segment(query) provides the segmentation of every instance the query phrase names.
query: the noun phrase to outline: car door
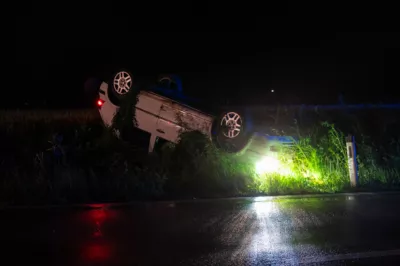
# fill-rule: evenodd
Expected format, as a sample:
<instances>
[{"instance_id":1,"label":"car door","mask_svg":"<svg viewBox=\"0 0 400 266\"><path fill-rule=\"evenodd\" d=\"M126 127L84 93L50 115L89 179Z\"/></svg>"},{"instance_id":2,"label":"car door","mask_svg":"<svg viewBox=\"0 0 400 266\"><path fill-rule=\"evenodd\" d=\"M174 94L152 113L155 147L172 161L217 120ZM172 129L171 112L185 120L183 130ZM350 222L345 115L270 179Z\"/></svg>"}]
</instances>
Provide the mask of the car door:
<instances>
[{"instance_id":1,"label":"car door","mask_svg":"<svg viewBox=\"0 0 400 266\"><path fill-rule=\"evenodd\" d=\"M156 134L155 129L158 119L158 115L160 108L161 102L157 98L150 94L142 91L139 95L135 113L136 117L137 127L140 129L150 133L151 134Z\"/></svg>"},{"instance_id":2,"label":"car door","mask_svg":"<svg viewBox=\"0 0 400 266\"><path fill-rule=\"evenodd\" d=\"M156 126L157 135L166 140L176 143L178 139L179 135L181 131L181 127L178 122L177 119L177 114L178 110L171 105L170 103L166 102L161 105Z\"/></svg>"}]
</instances>

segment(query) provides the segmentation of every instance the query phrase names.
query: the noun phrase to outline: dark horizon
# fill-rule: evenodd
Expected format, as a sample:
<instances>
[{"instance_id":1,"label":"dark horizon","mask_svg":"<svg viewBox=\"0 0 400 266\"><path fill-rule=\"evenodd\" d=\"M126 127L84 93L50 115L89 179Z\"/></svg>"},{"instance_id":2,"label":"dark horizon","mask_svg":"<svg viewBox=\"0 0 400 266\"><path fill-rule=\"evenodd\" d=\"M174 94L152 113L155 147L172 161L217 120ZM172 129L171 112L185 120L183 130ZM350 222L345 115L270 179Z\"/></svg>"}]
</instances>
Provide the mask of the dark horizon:
<instances>
[{"instance_id":1,"label":"dark horizon","mask_svg":"<svg viewBox=\"0 0 400 266\"><path fill-rule=\"evenodd\" d=\"M15 68L26 72L24 96L13 91L10 99L3 99L1 105L9 108L28 103L33 108L46 102L49 108L68 107L72 108L90 106L89 101L84 98L84 83L86 79L97 76L112 66L120 66L130 69L138 79L153 77L163 73L177 74L182 77L184 93L210 101L228 98L231 102L247 104L335 104L343 101L348 104L365 103L400 103L397 78L400 40L398 33L339 33L289 32L154 32L140 33L131 31L131 40L121 45L102 34L108 29L94 28L88 33L83 27L68 44L67 40L71 34L63 30L51 38L45 36L48 29L41 28L41 35L31 29L35 26L20 22L17 24ZM22 40L36 36L41 36L31 43Z\"/></svg>"}]
</instances>

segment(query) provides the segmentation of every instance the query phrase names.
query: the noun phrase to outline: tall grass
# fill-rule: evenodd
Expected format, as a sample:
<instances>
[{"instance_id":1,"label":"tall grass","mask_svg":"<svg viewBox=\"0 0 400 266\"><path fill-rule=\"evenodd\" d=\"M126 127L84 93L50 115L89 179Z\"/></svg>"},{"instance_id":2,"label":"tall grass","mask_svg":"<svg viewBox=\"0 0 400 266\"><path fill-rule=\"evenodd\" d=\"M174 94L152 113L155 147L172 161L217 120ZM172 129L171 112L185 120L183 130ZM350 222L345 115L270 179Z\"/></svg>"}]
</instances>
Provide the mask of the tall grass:
<instances>
[{"instance_id":1,"label":"tall grass","mask_svg":"<svg viewBox=\"0 0 400 266\"><path fill-rule=\"evenodd\" d=\"M400 187L400 141L392 139L388 146L376 145L370 141L368 137L361 135L360 140L357 144L358 151L357 158L360 185L366 187L379 187L383 188L392 187Z\"/></svg>"},{"instance_id":2,"label":"tall grass","mask_svg":"<svg viewBox=\"0 0 400 266\"><path fill-rule=\"evenodd\" d=\"M260 191L267 193L274 193L278 194L303 191L312 192L326 192L331 193L349 190L349 175L345 135L332 124L323 121L320 127L310 133L303 135L292 147L282 149L279 155L279 159L283 167L283 171L266 174L256 177L258 181ZM357 144L358 157L357 155L359 186L364 187L377 188L377 186L388 188L392 188L400 183L399 164L395 165L387 160L384 162L379 162L380 155L374 152L373 146L367 144L362 137ZM394 160L398 160L398 155L392 154L387 156Z\"/></svg>"},{"instance_id":3,"label":"tall grass","mask_svg":"<svg viewBox=\"0 0 400 266\"><path fill-rule=\"evenodd\" d=\"M137 150L118 139L102 126L98 111L88 111L55 112L49 111L28 111L2 112L0 118L0 173L0 202L7 202L11 204L25 203L51 202L100 201L124 200L156 197L162 194L162 188L165 178L163 172L155 167L149 169L148 164L145 160L147 153L142 150Z\"/></svg>"},{"instance_id":4,"label":"tall grass","mask_svg":"<svg viewBox=\"0 0 400 266\"><path fill-rule=\"evenodd\" d=\"M149 155L147 151L116 138L112 131L102 127L96 111L58 112L0 112L0 201L15 204L61 202L116 201L139 199L214 197L264 194L327 193L346 191L349 187L349 182L344 134L331 124L326 123L307 133L302 132L298 141L291 148L283 148L278 157L285 171L266 174L257 174L254 161L247 160L246 153L239 155L227 154L216 148L208 137L199 132L186 132L181 134L178 144L167 143L155 153ZM359 169L359 182L361 187L376 189L396 188L400 185L399 165L400 143L394 140L387 149L372 144L366 136L356 135Z\"/></svg>"}]
</instances>

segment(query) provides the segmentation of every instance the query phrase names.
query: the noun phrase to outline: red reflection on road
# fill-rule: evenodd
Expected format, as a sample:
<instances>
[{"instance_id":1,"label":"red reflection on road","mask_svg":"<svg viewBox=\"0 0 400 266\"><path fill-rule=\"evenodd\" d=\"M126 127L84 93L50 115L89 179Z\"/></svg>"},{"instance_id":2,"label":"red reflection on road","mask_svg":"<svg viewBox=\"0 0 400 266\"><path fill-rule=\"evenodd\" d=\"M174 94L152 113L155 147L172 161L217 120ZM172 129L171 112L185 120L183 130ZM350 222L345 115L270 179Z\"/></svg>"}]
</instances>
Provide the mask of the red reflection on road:
<instances>
[{"instance_id":1,"label":"red reflection on road","mask_svg":"<svg viewBox=\"0 0 400 266\"><path fill-rule=\"evenodd\" d=\"M103 229L104 223L114 218L115 218L116 213L114 210L108 209L102 204L97 204L93 205L90 205L91 209L87 211L84 215L84 220L93 226L93 231L90 238L88 242L84 243L82 249L82 256L86 262L105 262L109 260L113 257L113 249L109 239L104 237Z\"/></svg>"},{"instance_id":2,"label":"red reflection on road","mask_svg":"<svg viewBox=\"0 0 400 266\"><path fill-rule=\"evenodd\" d=\"M84 256L87 260L94 261L105 261L111 258L112 249L109 245L105 244L96 243L92 243L92 244L87 245L84 251Z\"/></svg>"},{"instance_id":3,"label":"red reflection on road","mask_svg":"<svg viewBox=\"0 0 400 266\"><path fill-rule=\"evenodd\" d=\"M116 214L117 212L115 210L109 209L107 205L97 204L93 204L88 206L92 208L88 210L83 214L83 220L86 222L96 225L102 226L105 221L109 221L115 218L116 218Z\"/></svg>"},{"instance_id":4,"label":"red reflection on road","mask_svg":"<svg viewBox=\"0 0 400 266\"><path fill-rule=\"evenodd\" d=\"M89 216L94 222L98 224L102 224L107 218L107 212L103 209L94 209L89 212Z\"/></svg>"}]
</instances>

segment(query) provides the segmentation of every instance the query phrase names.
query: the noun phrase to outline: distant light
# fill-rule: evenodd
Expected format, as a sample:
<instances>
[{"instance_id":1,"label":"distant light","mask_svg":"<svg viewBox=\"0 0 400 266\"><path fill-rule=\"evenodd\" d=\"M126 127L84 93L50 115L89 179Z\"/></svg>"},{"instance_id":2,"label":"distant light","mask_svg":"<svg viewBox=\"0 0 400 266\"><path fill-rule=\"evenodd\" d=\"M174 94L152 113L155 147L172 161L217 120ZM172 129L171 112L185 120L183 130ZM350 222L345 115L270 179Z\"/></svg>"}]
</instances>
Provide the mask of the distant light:
<instances>
[{"instance_id":1,"label":"distant light","mask_svg":"<svg viewBox=\"0 0 400 266\"><path fill-rule=\"evenodd\" d=\"M100 99L98 100L97 101L97 106L100 107L104 104L104 101Z\"/></svg>"},{"instance_id":2,"label":"distant light","mask_svg":"<svg viewBox=\"0 0 400 266\"><path fill-rule=\"evenodd\" d=\"M271 89L271 92L274 92L274 89Z\"/></svg>"}]
</instances>

